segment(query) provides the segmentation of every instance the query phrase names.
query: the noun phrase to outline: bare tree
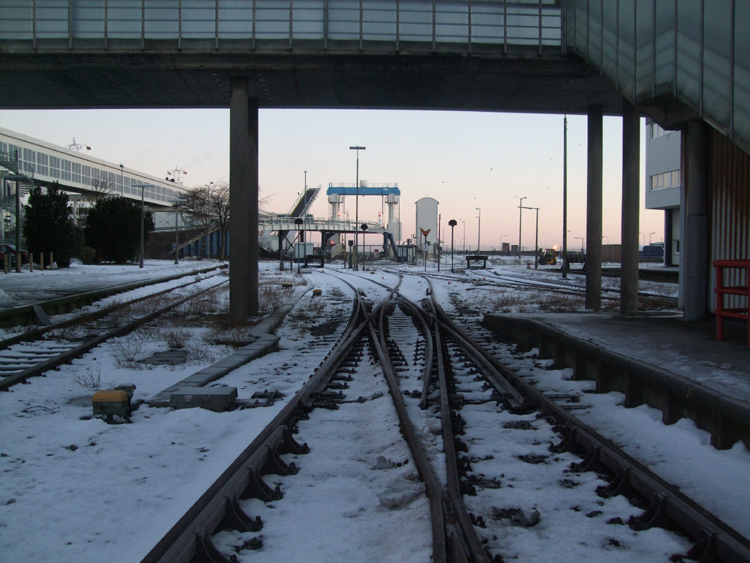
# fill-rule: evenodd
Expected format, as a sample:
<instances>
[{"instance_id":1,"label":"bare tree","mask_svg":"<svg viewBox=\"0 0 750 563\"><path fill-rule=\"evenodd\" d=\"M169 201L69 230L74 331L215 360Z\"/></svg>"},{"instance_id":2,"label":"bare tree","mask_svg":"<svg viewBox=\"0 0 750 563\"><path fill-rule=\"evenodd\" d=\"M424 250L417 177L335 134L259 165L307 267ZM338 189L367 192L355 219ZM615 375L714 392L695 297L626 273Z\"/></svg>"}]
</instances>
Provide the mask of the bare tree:
<instances>
[{"instance_id":1,"label":"bare tree","mask_svg":"<svg viewBox=\"0 0 750 563\"><path fill-rule=\"evenodd\" d=\"M183 197L186 200L185 209L192 217L194 225L204 230L208 241L208 237L212 220L212 211L210 203L210 186L195 188Z\"/></svg>"},{"instance_id":2,"label":"bare tree","mask_svg":"<svg viewBox=\"0 0 750 563\"><path fill-rule=\"evenodd\" d=\"M229 201L230 203L230 188L228 182L222 181L207 187L208 206L213 216L218 223L220 234L220 245L219 258L222 262L225 258L225 242L230 214Z\"/></svg>"},{"instance_id":3,"label":"bare tree","mask_svg":"<svg viewBox=\"0 0 750 563\"><path fill-rule=\"evenodd\" d=\"M108 197L114 194L114 183L107 180L96 178L92 178L90 181L89 193L84 195L84 201L88 201L95 202L105 197Z\"/></svg>"}]
</instances>

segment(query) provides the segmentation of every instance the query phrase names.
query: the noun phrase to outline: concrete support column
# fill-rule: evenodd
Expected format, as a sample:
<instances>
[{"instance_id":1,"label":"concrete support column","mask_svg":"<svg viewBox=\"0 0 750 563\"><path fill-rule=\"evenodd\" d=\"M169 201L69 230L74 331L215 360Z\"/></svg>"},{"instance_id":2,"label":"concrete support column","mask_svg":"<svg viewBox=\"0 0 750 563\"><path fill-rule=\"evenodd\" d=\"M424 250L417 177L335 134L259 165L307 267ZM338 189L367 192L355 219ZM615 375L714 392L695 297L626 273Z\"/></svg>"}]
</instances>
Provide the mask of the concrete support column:
<instances>
[{"instance_id":1,"label":"concrete support column","mask_svg":"<svg viewBox=\"0 0 750 563\"><path fill-rule=\"evenodd\" d=\"M683 153L683 181L685 192L683 255L683 301L684 321L699 321L705 318L708 312L709 294L709 250L708 181L708 129L704 122L695 120L689 123L682 133Z\"/></svg>"},{"instance_id":2,"label":"concrete support column","mask_svg":"<svg viewBox=\"0 0 750 563\"><path fill-rule=\"evenodd\" d=\"M623 99L623 141L622 188L621 251L621 301L620 312L624 314L633 314L637 312L638 300L639 230L639 213L640 191L639 183L640 167L640 117L636 107Z\"/></svg>"},{"instance_id":3,"label":"concrete support column","mask_svg":"<svg viewBox=\"0 0 750 563\"><path fill-rule=\"evenodd\" d=\"M248 98L248 77L234 76L230 82L230 205L232 216L229 227L233 246L233 250L230 262L230 295L229 320L231 324L240 325L246 324L249 316L257 316L259 307L258 302L258 100Z\"/></svg>"},{"instance_id":4,"label":"concrete support column","mask_svg":"<svg viewBox=\"0 0 750 563\"><path fill-rule=\"evenodd\" d=\"M602 222L603 200L602 184L603 172L603 111L602 106L590 106L588 112L588 156L587 179L587 228L586 239L587 243L586 256L586 309L601 310L602 235Z\"/></svg>"},{"instance_id":5,"label":"concrete support column","mask_svg":"<svg viewBox=\"0 0 750 563\"><path fill-rule=\"evenodd\" d=\"M673 238L673 217L674 209L667 209L664 211L665 215L665 223L664 230L665 228L664 241L664 264L667 268L673 266L672 258Z\"/></svg>"}]
</instances>

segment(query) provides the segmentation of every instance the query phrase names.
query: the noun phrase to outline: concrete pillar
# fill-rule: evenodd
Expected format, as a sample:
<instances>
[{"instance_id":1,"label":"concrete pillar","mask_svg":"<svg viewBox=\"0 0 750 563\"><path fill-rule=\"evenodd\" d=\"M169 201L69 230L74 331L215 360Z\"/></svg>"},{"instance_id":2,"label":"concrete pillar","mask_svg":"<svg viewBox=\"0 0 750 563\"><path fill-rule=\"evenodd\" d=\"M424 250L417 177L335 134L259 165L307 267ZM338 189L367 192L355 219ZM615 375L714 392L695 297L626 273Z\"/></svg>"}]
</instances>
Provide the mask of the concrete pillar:
<instances>
[{"instance_id":1,"label":"concrete pillar","mask_svg":"<svg viewBox=\"0 0 750 563\"><path fill-rule=\"evenodd\" d=\"M684 219L684 232L682 252L683 270L683 301L684 321L699 321L705 318L708 312L709 294L709 245L708 186L708 129L704 122L695 120L689 123L682 133L683 155L682 171L685 194Z\"/></svg>"},{"instance_id":2,"label":"concrete pillar","mask_svg":"<svg viewBox=\"0 0 750 563\"><path fill-rule=\"evenodd\" d=\"M603 169L603 111L602 106L590 106L588 112L588 157L587 180L587 230L586 237L587 241L586 260L586 309L601 310L602 233L602 221L603 199L602 185Z\"/></svg>"},{"instance_id":3,"label":"concrete pillar","mask_svg":"<svg viewBox=\"0 0 750 563\"><path fill-rule=\"evenodd\" d=\"M233 250L230 262L230 299L229 322L236 325L246 324L249 316L258 315L258 110L258 100L248 98L248 77L235 76L230 80L230 206L232 210L232 219L229 226L233 245Z\"/></svg>"},{"instance_id":4,"label":"concrete pillar","mask_svg":"<svg viewBox=\"0 0 750 563\"><path fill-rule=\"evenodd\" d=\"M620 312L624 314L633 314L637 312L638 300L639 235L640 169L640 117L636 108L626 100L623 100L623 136L622 195L621 246L622 251L621 262L621 301Z\"/></svg>"},{"instance_id":5,"label":"concrete pillar","mask_svg":"<svg viewBox=\"0 0 750 563\"><path fill-rule=\"evenodd\" d=\"M673 238L673 217L674 209L666 209L664 212L665 216L664 237L664 264L667 268L673 266L672 258Z\"/></svg>"}]
</instances>

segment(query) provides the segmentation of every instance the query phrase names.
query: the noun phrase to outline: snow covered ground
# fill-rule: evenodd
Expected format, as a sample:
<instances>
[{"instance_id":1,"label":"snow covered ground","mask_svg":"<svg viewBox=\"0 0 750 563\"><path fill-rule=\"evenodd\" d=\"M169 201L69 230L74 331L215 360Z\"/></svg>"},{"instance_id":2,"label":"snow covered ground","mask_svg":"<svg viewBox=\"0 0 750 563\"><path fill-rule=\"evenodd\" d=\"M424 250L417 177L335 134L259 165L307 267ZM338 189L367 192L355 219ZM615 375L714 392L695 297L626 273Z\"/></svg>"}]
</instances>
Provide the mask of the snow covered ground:
<instances>
[{"instance_id":1,"label":"snow covered ground","mask_svg":"<svg viewBox=\"0 0 750 563\"><path fill-rule=\"evenodd\" d=\"M283 406L283 400L271 407L216 413L195 409L175 411L141 406L133 415L133 424L110 425L89 416L92 390L75 383L99 378L106 385L130 382L137 384L135 400L146 399L232 351L218 342L214 315L227 305L224 289L187 318L166 319L115 342L106 343L79 360L0 395L0 561L139 561ZM326 426L351 434L357 451L338 452L339 464L314 451L299 459L300 475L275 479L288 494L276 507L249 505L250 515L262 514L269 527L262 534L269 553L242 551L242 561L272 561L274 554L285 553L285 560L330 561L368 560L360 546L398 543L402 548L376 560L429 561L427 502L419 498L402 510L384 510L376 495L408 475L409 467L386 471L374 469L379 454L394 460L404 456L395 442L389 450L368 441L365 428L381 434L394 425L380 400L368 403L373 410L344 409L320 414L325 424L309 428L300 424L300 439L323 451ZM625 410L621 394L586 394L590 383L570 381L569 370L548 370L548 363L498 344L496 354L545 389L580 394L583 409L575 413L743 533L750 536L750 455L742 444L722 453L710 447L707 435L687 420L666 428L660 421L660 413L646 407ZM287 298L299 300L278 331L281 351L256 360L216 383L236 386L242 399L257 391L276 389L290 397L315 370L343 328L351 309L351 290L339 278L358 281L375 303L386 293L373 280L394 286L398 276L376 265L375 274L345 272L334 267L305 273L279 272L277 263L260 263L262 287L272 288L287 280L295 283ZM446 310L461 314L462 322L478 321L485 312L545 310L537 291L508 290L515 298L499 299L496 287L472 285L465 275L451 274L444 264L440 278L435 279L436 294ZM189 362L176 366L154 366L126 360L124 350L143 358L168 349L169 336L183 332ZM57 283L73 287L88 277L109 275L82 268L61 274L44 272L43 288L52 291ZM332 557L323 551L333 543L325 531L333 527L358 538L359 552L348 544ZM551 274L498 264L491 269L502 274L551 281ZM426 282L417 280L404 285L403 293L416 302L425 295ZM286 521L302 521L316 514L300 538L285 527ZM524 528L525 542L535 545L544 527ZM35 275L9 276L29 280L26 289L20 281L14 292L32 294ZM611 544L595 551L594 561L611 561ZM638 553L620 550L617 560L643 560ZM546 545L561 545L568 538L558 530ZM670 284L648 284L656 292L673 293ZM404 273L423 274L424 267L399 267ZM166 272L154 263L149 269L161 276ZM323 289L321 298L312 297L312 288ZM550 555L549 561L571 560Z\"/></svg>"}]
</instances>

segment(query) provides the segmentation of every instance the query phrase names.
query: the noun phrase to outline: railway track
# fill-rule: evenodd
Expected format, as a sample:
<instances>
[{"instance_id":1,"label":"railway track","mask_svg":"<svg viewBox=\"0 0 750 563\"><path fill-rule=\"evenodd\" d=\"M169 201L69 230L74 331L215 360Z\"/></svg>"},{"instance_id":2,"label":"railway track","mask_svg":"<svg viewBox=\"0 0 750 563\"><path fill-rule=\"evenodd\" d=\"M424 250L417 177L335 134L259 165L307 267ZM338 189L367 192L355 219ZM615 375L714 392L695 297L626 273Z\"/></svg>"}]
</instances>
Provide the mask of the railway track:
<instances>
[{"instance_id":1,"label":"railway track","mask_svg":"<svg viewBox=\"0 0 750 563\"><path fill-rule=\"evenodd\" d=\"M355 297L349 322L330 353L303 387L291 398L274 418L144 558L141 563L171 563L197 561L219 562L230 561L229 556L221 552L214 544L212 537L224 530L230 529L243 534L254 533L262 529L262 520L248 516L240 506L240 501L254 498L265 502L280 501L283 495L279 487L273 488L266 483L264 475L293 475L298 468L282 459L283 454L301 455L310 451L307 445L300 445L294 438L299 420L307 417L313 408L336 408L343 395L340 390L327 389L333 382L338 388L337 373L341 375L355 367L361 359L361 352L368 325L370 303L355 289ZM259 541L246 544L245 549L258 548Z\"/></svg>"},{"instance_id":2,"label":"railway track","mask_svg":"<svg viewBox=\"0 0 750 563\"><path fill-rule=\"evenodd\" d=\"M463 468L462 490L472 496L466 502L475 512L474 521L498 538L501 534L518 539L522 533L508 534L507 521L518 530L535 526L539 519L550 519L549 510L540 512L532 506L525 510L516 505L508 506L508 498L518 498L519 481L529 480L532 473L545 474L556 469L560 472L555 478L564 490L568 488L576 492L567 502L597 508L585 515L590 521L603 514L609 500L624 495L635 508L633 514L614 523L628 525L629 536L616 540L616 532L606 531L614 547L631 544L630 549L637 550L635 535L656 527L678 531L671 546L679 546L684 537L690 539L683 552L663 553L674 561L693 559L700 561L750 561L750 542L616 446L574 417L575 403L572 399L566 407L560 406L496 360L451 321L433 299L424 304L433 319L436 343L444 333L445 370L438 368L439 379L452 375L451 381L444 386L455 391L449 395L453 426L459 429L469 450L457 459L458 468ZM528 448L528 452L507 454L506 448L493 448L488 442L488 433L500 428L503 439ZM514 477L501 473L503 467L508 471L511 456L526 462L525 472ZM504 493L505 501L491 498L510 480L514 480L512 494ZM517 547L500 546L490 540L489 545L499 547L503 557L518 555ZM497 422L487 424L487 406L495 399L502 409L492 408ZM571 513L569 503L561 518L587 520L579 512ZM546 501L534 492L534 480L526 497L536 498L542 507ZM559 433L559 440L549 446L539 434L549 437ZM538 435L532 440L527 439L530 429ZM571 455L580 457L571 462ZM592 480L602 483L595 487Z\"/></svg>"},{"instance_id":3,"label":"railway track","mask_svg":"<svg viewBox=\"0 0 750 563\"><path fill-rule=\"evenodd\" d=\"M142 562L237 561L231 546L243 561L253 561L252 550L263 548L259 519L249 517L242 507L274 505L270 515L279 511L283 489L268 484L269 477L288 484L298 502L308 502L294 486L297 458L317 447L298 444L295 431L327 441L318 447L327 451L347 449L319 427L330 422L330 416L317 423L318 413L346 408L347 417L367 415L353 406L377 401L377 394L353 399L365 383L358 378L371 373L364 361L378 359L412 456L405 462L415 464L431 507L432 561L495 563L514 558L538 558L534 550L546 549L547 556L538 560L553 560L556 553L567 553L576 558L601 555L601 550L621 550L644 560L750 562L750 542L574 417L575 399L560 407L500 363L454 323L431 297L419 305L399 293L399 287L388 287L389 295L374 308L358 290L349 324L336 345L310 379L149 554ZM528 538L552 537L547 543ZM237 547L236 538L244 537L246 542ZM388 284L364 278L385 288Z\"/></svg>"},{"instance_id":4,"label":"railway track","mask_svg":"<svg viewBox=\"0 0 750 563\"><path fill-rule=\"evenodd\" d=\"M126 303L118 303L98 311L15 335L0 342L0 390L7 390L10 386L24 382L29 378L42 375L46 372L81 356L107 340L127 334L190 300L229 282L224 279L206 288L170 300L170 293L186 289L199 282L194 280L148 296L134 299Z\"/></svg>"}]
</instances>

